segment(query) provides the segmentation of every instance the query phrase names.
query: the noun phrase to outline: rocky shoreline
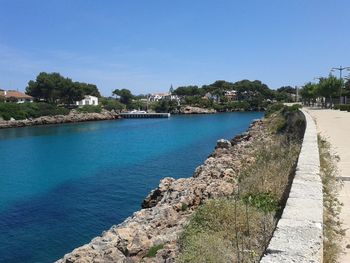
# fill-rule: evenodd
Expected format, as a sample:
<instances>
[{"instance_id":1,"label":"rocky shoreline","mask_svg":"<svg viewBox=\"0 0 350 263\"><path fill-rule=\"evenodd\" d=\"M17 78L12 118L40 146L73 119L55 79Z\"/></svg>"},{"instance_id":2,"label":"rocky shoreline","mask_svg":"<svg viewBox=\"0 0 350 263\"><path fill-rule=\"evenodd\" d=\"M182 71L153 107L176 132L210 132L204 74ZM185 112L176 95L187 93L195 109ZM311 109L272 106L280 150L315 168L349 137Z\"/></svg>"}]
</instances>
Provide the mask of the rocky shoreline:
<instances>
[{"instance_id":1,"label":"rocky shoreline","mask_svg":"<svg viewBox=\"0 0 350 263\"><path fill-rule=\"evenodd\" d=\"M211 114L216 113L216 110L212 109L208 109L204 108L189 106L184 106L186 107L181 107L179 111L179 114Z\"/></svg>"},{"instance_id":2,"label":"rocky shoreline","mask_svg":"<svg viewBox=\"0 0 350 263\"><path fill-rule=\"evenodd\" d=\"M73 123L80 122L93 121L108 120L119 119L120 117L117 113L112 111L102 110L101 113L80 113L75 110L73 110L67 115L44 116L32 119L18 120L0 121L0 129L5 128L15 128L29 126L45 125L50 124Z\"/></svg>"},{"instance_id":3,"label":"rocky shoreline","mask_svg":"<svg viewBox=\"0 0 350 263\"><path fill-rule=\"evenodd\" d=\"M252 142L269 140L267 124L262 120L257 120L252 123L248 131L236 137L230 141L221 139L217 143L215 150L204 163L195 170L193 177L180 179L166 178L160 181L159 187L152 191L142 203L142 209L136 212L120 224L112 227L107 231L103 232L101 236L94 238L90 243L76 249L62 258L56 263L89 262L121 262L125 263L138 262L174 262L179 252L177 241L184 227L188 222L190 217L199 205L211 198L218 198L232 195L236 188L238 175L242 167L255 161L251 153ZM151 257L148 251L157 248L155 256Z\"/></svg>"}]
</instances>

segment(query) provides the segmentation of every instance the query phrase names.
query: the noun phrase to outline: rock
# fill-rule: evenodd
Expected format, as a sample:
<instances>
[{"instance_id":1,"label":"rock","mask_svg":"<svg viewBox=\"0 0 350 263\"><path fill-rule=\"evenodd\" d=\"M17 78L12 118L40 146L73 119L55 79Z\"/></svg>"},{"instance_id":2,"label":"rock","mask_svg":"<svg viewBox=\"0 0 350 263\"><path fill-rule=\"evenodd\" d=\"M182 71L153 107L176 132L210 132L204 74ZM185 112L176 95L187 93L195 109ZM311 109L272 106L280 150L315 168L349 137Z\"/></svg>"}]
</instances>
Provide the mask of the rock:
<instances>
[{"instance_id":1,"label":"rock","mask_svg":"<svg viewBox=\"0 0 350 263\"><path fill-rule=\"evenodd\" d=\"M268 140L267 132L263 123L258 121L250 127L249 132L240 135L230 141L222 139L218 141L215 150L202 165L196 168L193 177L177 179L168 177L161 180L158 187L151 192L144 200L142 204L142 209L136 212L119 225L113 226L99 237L94 238L89 244L76 249L56 262L70 262L161 262L174 263L179 251L177 240L194 211L209 198L217 198L231 196L236 190L238 175L243 166L253 162L249 147L256 140ZM149 250L156 245L163 245L163 248L159 249L153 258L146 257Z\"/></svg>"},{"instance_id":2,"label":"rock","mask_svg":"<svg viewBox=\"0 0 350 263\"><path fill-rule=\"evenodd\" d=\"M0 120L0 128L14 128L18 127L31 126L49 124L71 123L78 122L91 121L106 120L117 119L121 117L113 111L102 110L101 113L80 113L73 109L68 115L44 116L32 119L20 120L16 120L12 118L8 121Z\"/></svg>"},{"instance_id":3,"label":"rock","mask_svg":"<svg viewBox=\"0 0 350 263\"><path fill-rule=\"evenodd\" d=\"M223 139L221 139L217 141L216 149L217 148L223 148L227 149L231 147L231 142L227 140Z\"/></svg>"},{"instance_id":4,"label":"rock","mask_svg":"<svg viewBox=\"0 0 350 263\"><path fill-rule=\"evenodd\" d=\"M186 106L185 107L181 107L179 111L180 114L210 114L215 113L217 112L213 109L207 109L198 107Z\"/></svg>"}]
</instances>

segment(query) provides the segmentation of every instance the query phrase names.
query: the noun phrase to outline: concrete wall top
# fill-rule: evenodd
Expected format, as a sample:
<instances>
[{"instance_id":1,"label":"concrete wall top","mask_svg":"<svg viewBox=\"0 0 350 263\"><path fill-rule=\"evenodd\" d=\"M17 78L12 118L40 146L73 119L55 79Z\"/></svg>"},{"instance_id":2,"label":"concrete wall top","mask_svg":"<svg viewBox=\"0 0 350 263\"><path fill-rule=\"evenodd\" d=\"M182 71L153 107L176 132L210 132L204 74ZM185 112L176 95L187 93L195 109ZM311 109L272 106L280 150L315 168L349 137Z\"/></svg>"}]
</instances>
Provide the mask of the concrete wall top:
<instances>
[{"instance_id":1,"label":"concrete wall top","mask_svg":"<svg viewBox=\"0 0 350 263\"><path fill-rule=\"evenodd\" d=\"M303 110L301 110L305 116L306 122L306 128L300 154L297 165L296 172L288 199L281 218L278 223L276 229L265 254L260 262L265 263L298 262L312 262L317 263L322 262L323 246L323 201L322 184L320 176L320 165L316 126L313 120L309 114Z\"/></svg>"}]
</instances>

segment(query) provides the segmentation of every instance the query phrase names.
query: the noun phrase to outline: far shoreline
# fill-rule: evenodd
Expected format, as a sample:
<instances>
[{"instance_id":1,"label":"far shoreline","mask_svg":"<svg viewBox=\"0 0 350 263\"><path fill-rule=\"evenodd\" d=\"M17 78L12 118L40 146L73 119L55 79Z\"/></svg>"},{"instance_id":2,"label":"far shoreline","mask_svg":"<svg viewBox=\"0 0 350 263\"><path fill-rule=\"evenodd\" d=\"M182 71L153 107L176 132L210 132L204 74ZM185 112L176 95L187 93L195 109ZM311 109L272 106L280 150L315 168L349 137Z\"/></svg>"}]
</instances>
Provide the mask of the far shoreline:
<instances>
[{"instance_id":1,"label":"far shoreline","mask_svg":"<svg viewBox=\"0 0 350 263\"><path fill-rule=\"evenodd\" d=\"M32 119L16 120L0 120L0 130L9 129L30 127L47 126L53 125L68 124L72 124L90 122L95 122L116 120L120 120L124 119L118 113L111 111L103 111L100 113L76 113L65 115L43 116L36 118ZM223 111L195 113L172 113L171 116L188 116L205 115L218 114L233 113L256 112L264 112L264 110L245 110Z\"/></svg>"}]
</instances>

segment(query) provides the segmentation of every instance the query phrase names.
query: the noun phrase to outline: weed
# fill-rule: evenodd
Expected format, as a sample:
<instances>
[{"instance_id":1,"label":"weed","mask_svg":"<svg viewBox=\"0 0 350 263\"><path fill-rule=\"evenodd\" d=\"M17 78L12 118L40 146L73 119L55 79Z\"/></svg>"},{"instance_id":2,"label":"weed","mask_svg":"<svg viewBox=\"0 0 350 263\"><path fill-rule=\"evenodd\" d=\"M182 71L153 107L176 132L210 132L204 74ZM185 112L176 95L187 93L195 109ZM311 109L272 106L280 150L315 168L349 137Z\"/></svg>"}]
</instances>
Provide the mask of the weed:
<instances>
[{"instance_id":1,"label":"weed","mask_svg":"<svg viewBox=\"0 0 350 263\"><path fill-rule=\"evenodd\" d=\"M146 256L147 257L151 258L156 256L157 252L161 249L163 249L164 245L165 244L159 244L161 245L156 245L150 248Z\"/></svg>"},{"instance_id":2,"label":"weed","mask_svg":"<svg viewBox=\"0 0 350 263\"><path fill-rule=\"evenodd\" d=\"M342 205L338 198L338 192L342 184L337 179L338 172L336 164L337 160L337 156L332 155L330 151L330 144L319 136L318 140L320 156L321 175L323 186L324 213L323 216L323 233L324 237L323 246L323 263L333 263L338 262L339 255L342 251L341 246L342 239L345 234L340 218L340 214Z\"/></svg>"}]
</instances>

